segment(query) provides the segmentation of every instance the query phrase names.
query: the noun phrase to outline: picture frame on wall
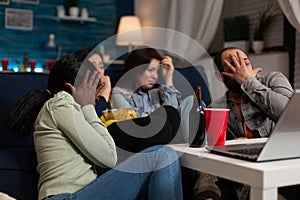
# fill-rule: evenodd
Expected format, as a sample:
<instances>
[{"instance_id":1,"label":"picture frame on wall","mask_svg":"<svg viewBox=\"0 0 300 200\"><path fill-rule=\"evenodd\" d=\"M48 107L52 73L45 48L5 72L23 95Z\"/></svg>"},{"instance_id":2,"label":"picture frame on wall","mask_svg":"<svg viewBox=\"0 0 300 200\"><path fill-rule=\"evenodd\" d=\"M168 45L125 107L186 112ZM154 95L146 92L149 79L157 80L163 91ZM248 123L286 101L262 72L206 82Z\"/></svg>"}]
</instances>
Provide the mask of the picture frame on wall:
<instances>
[{"instance_id":1,"label":"picture frame on wall","mask_svg":"<svg viewBox=\"0 0 300 200\"><path fill-rule=\"evenodd\" d=\"M5 28L10 29L23 30L27 30L29 31L33 29L33 11L31 10L18 9L6 8L5 11Z\"/></svg>"},{"instance_id":2,"label":"picture frame on wall","mask_svg":"<svg viewBox=\"0 0 300 200\"><path fill-rule=\"evenodd\" d=\"M9 2L11 1L7 0L0 0L0 5L9 5Z\"/></svg>"},{"instance_id":3,"label":"picture frame on wall","mask_svg":"<svg viewBox=\"0 0 300 200\"><path fill-rule=\"evenodd\" d=\"M39 4L39 0L12 0L12 2L20 3L29 4Z\"/></svg>"}]
</instances>

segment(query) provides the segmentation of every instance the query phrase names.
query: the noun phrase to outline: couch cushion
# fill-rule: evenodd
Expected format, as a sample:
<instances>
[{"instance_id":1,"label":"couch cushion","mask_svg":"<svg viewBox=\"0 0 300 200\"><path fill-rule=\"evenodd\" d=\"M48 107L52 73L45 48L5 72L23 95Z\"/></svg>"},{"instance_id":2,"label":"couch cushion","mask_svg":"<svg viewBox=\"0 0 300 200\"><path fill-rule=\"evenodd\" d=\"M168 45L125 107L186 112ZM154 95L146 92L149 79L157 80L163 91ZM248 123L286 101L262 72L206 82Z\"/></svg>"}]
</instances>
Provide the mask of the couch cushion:
<instances>
[{"instance_id":1,"label":"couch cushion","mask_svg":"<svg viewBox=\"0 0 300 200\"><path fill-rule=\"evenodd\" d=\"M28 171L36 171L37 162L36 160L36 156L34 148L17 148L13 147L15 148L0 148L0 170L7 169L17 170Z\"/></svg>"},{"instance_id":2,"label":"couch cushion","mask_svg":"<svg viewBox=\"0 0 300 200\"><path fill-rule=\"evenodd\" d=\"M38 181L38 173L36 172L37 160L36 162L35 150L32 148L0 148L0 191L4 192L17 199L28 200L32 200L37 199L37 195L38 193L37 189Z\"/></svg>"},{"instance_id":3,"label":"couch cushion","mask_svg":"<svg viewBox=\"0 0 300 200\"><path fill-rule=\"evenodd\" d=\"M204 104L209 105L211 102L211 98L209 90L208 80L203 67L201 66L189 66L191 67L181 68L176 68L176 71L180 73L183 77L180 77L174 73L174 84L177 89L182 93L183 98L193 94L193 88L196 86L201 86L202 92L202 100L206 103ZM190 83L189 84L188 86L185 82L186 82ZM187 80L184 81L183 78Z\"/></svg>"},{"instance_id":4,"label":"couch cushion","mask_svg":"<svg viewBox=\"0 0 300 200\"><path fill-rule=\"evenodd\" d=\"M36 200L38 195L37 184L38 186L38 177L36 173L37 172L29 171L24 171L7 169L5 170L0 169L0 175L1 179L0 184L0 188L1 192L3 192L19 200Z\"/></svg>"},{"instance_id":5,"label":"couch cushion","mask_svg":"<svg viewBox=\"0 0 300 200\"><path fill-rule=\"evenodd\" d=\"M0 147L9 147L13 146L24 147L33 147L33 139L31 134L27 137L19 138L12 134L6 126L7 115L14 104L23 96L28 92L37 89L47 89L48 74L32 73L0 73L0 108L1 112L0 119L0 136L1 138L0 143Z\"/></svg>"},{"instance_id":6,"label":"couch cushion","mask_svg":"<svg viewBox=\"0 0 300 200\"><path fill-rule=\"evenodd\" d=\"M111 86L113 87L115 86L117 82L123 74L124 73L124 69L123 65L110 64L105 70L105 74L109 76L111 81Z\"/></svg>"}]
</instances>

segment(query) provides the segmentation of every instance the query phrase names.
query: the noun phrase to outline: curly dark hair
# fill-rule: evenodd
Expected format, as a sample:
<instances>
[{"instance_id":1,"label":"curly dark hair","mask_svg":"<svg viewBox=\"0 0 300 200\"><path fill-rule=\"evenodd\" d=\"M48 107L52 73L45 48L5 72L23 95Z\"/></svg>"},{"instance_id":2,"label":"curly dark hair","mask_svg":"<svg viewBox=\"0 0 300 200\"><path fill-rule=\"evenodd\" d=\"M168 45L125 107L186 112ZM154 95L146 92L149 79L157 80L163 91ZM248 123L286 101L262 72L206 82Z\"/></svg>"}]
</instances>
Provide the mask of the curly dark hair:
<instances>
[{"instance_id":1,"label":"curly dark hair","mask_svg":"<svg viewBox=\"0 0 300 200\"><path fill-rule=\"evenodd\" d=\"M12 132L20 136L24 136L30 134L32 130L35 121L37 117L39 112L43 106L45 102L51 98L55 94L61 91L65 91L72 94L70 88L64 84L69 83L73 85L77 76L78 72L84 70L84 68L80 69L81 63L74 55L67 55L58 60L54 65L49 75L48 84L47 89L43 90L35 90L28 93L20 99L12 109L11 109L7 119L8 125ZM79 80L82 77L78 77Z\"/></svg>"}]
</instances>

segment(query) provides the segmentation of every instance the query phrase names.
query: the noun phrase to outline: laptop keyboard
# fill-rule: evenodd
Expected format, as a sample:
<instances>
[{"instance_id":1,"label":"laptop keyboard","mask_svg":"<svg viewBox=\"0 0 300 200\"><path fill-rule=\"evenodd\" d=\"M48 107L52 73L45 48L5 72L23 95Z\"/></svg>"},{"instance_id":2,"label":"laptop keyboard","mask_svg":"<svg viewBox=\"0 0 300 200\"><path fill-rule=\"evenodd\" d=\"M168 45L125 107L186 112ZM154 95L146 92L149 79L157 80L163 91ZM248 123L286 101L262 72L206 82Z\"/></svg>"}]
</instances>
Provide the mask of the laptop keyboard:
<instances>
[{"instance_id":1,"label":"laptop keyboard","mask_svg":"<svg viewBox=\"0 0 300 200\"><path fill-rule=\"evenodd\" d=\"M232 152L245 154L250 155L257 155L261 152L262 148L263 147L257 147L255 148L241 149L229 150Z\"/></svg>"},{"instance_id":2,"label":"laptop keyboard","mask_svg":"<svg viewBox=\"0 0 300 200\"><path fill-rule=\"evenodd\" d=\"M265 143L249 143L247 144L227 145L221 146L217 146L211 147L207 146L206 148L212 152L218 154L236 158L239 158L244 160L253 161L255 162L257 159L265 144Z\"/></svg>"},{"instance_id":3,"label":"laptop keyboard","mask_svg":"<svg viewBox=\"0 0 300 200\"><path fill-rule=\"evenodd\" d=\"M231 149L227 149L231 152L239 153L243 154L252 155L258 155L261 151L264 145L264 143L258 143L256 144L252 144L244 145L241 147L243 148L237 147L241 145L234 145L230 146L234 148Z\"/></svg>"}]
</instances>

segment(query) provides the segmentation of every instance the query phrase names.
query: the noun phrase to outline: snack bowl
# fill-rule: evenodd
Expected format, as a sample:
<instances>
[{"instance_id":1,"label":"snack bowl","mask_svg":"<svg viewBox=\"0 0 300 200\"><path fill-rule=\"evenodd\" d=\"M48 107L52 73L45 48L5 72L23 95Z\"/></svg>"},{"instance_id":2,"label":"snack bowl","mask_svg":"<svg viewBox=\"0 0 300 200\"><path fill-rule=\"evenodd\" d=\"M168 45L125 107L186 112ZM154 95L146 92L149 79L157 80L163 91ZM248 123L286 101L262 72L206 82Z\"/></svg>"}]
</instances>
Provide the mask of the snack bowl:
<instances>
[{"instance_id":1,"label":"snack bowl","mask_svg":"<svg viewBox=\"0 0 300 200\"><path fill-rule=\"evenodd\" d=\"M136 118L138 117L137 113L133 110L125 107L122 107L118 109L114 108L115 109L107 109L103 111L103 116L104 120L108 121L109 120L115 120L119 121L131 119Z\"/></svg>"}]
</instances>

